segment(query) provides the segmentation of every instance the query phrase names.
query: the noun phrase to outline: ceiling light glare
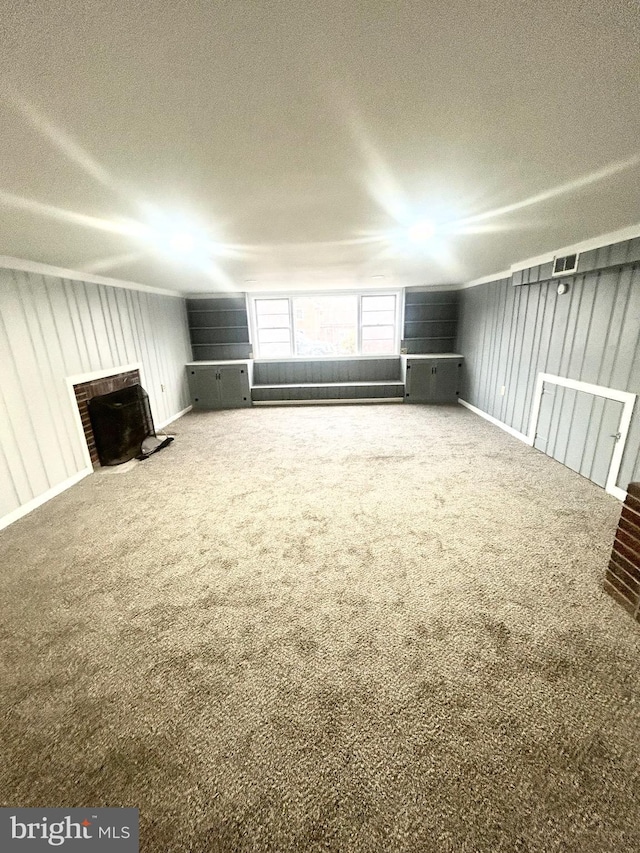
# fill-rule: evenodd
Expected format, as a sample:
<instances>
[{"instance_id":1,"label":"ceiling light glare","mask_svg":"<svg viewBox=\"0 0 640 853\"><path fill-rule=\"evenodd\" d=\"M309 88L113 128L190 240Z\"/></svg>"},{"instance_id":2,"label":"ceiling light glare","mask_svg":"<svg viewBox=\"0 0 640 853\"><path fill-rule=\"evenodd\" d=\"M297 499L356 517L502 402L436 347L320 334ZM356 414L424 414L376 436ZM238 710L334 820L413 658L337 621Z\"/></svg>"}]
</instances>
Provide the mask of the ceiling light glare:
<instances>
[{"instance_id":1,"label":"ceiling light glare","mask_svg":"<svg viewBox=\"0 0 640 853\"><path fill-rule=\"evenodd\" d=\"M433 238L436 232L436 227L433 221L426 219L420 220L412 225L407 230L407 235L410 242L417 244L422 244L427 242Z\"/></svg>"},{"instance_id":2,"label":"ceiling light glare","mask_svg":"<svg viewBox=\"0 0 640 853\"><path fill-rule=\"evenodd\" d=\"M190 254L195 250L197 243L195 236L191 233L184 231L175 231L169 235L168 244L171 251L181 254Z\"/></svg>"},{"instance_id":3,"label":"ceiling light glare","mask_svg":"<svg viewBox=\"0 0 640 853\"><path fill-rule=\"evenodd\" d=\"M178 259L182 262L198 265L208 264L215 252L215 247L204 230L181 214L171 214L154 207L146 205L144 209L147 224L145 228L145 240L153 246L155 250Z\"/></svg>"}]
</instances>

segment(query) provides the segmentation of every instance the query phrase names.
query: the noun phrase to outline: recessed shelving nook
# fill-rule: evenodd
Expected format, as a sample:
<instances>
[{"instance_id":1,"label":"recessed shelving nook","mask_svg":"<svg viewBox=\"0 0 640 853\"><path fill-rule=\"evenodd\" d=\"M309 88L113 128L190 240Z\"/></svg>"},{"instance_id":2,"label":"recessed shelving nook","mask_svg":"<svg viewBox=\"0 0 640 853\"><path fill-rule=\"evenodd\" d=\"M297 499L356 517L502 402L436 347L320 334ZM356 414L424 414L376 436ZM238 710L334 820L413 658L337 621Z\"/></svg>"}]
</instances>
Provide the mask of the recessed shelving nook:
<instances>
[{"instance_id":1,"label":"recessed shelving nook","mask_svg":"<svg viewBox=\"0 0 640 853\"><path fill-rule=\"evenodd\" d=\"M249 336L249 329L245 295L215 298L191 298L187 300L187 308L190 336L194 361L245 359L250 357L251 346Z\"/></svg>"},{"instance_id":2,"label":"recessed shelving nook","mask_svg":"<svg viewBox=\"0 0 640 853\"><path fill-rule=\"evenodd\" d=\"M407 289L405 293L404 330L402 346L408 354L424 354L451 353L455 351L458 311L458 293L454 291L426 291Z\"/></svg>"}]
</instances>

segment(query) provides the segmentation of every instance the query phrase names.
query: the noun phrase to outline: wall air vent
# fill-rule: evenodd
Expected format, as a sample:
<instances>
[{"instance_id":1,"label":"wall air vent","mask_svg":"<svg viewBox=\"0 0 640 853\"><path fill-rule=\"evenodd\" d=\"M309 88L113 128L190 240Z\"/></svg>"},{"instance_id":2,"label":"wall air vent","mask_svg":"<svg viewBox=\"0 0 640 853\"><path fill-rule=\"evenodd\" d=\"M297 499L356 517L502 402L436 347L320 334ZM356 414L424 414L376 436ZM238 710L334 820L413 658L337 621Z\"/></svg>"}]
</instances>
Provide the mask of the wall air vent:
<instances>
[{"instance_id":1,"label":"wall air vent","mask_svg":"<svg viewBox=\"0 0 640 853\"><path fill-rule=\"evenodd\" d=\"M564 275L575 272L577 268L579 254L575 253L565 256L554 258L553 270L552 274L553 276Z\"/></svg>"}]
</instances>

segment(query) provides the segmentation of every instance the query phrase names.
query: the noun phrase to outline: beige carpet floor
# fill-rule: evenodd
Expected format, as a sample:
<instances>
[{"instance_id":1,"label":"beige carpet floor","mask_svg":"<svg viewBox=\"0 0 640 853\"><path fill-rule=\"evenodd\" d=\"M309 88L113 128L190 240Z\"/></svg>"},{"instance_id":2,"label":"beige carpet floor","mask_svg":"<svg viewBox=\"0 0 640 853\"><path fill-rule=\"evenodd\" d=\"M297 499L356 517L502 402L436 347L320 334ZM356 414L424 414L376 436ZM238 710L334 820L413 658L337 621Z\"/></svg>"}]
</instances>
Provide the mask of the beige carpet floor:
<instances>
[{"instance_id":1,"label":"beige carpet floor","mask_svg":"<svg viewBox=\"0 0 640 853\"><path fill-rule=\"evenodd\" d=\"M378 406L271 408L188 415L174 425L177 441L157 455L126 470L98 473L0 533L2 643L0 801L9 806L139 806L143 851L279 851L439 851L568 851L640 851L640 628L600 588L621 505L599 488L461 408Z\"/></svg>"}]
</instances>

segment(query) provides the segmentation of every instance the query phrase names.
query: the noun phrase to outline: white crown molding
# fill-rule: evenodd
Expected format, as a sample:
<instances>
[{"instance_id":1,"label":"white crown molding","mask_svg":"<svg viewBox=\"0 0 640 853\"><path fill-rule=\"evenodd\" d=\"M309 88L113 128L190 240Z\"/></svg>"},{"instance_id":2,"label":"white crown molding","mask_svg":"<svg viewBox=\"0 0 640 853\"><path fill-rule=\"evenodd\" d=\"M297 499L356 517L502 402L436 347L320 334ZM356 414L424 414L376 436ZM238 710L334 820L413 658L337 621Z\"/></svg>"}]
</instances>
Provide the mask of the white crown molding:
<instances>
[{"instance_id":1,"label":"white crown molding","mask_svg":"<svg viewBox=\"0 0 640 853\"><path fill-rule=\"evenodd\" d=\"M458 289L465 289L510 277L514 272L540 265L553 260L557 256L585 252L608 245L640 237L640 223L566 246L515 263L507 270L481 277L460 285Z\"/></svg>"},{"instance_id":2,"label":"white crown molding","mask_svg":"<svg viewBox=\"0 0 640 853\"><path fill-rule=\"evenodd\" d=\"M64 279L140 291L179 298L184 298L184 293L155 287L139 283L102 276L75 270L66 269L43 263L7 256L0 256L0 268L51 276Z\"/></svg>"},{"instance_id":3,"label":"white crown molding","mask_svg":"<svg viewBox=\"0 0 640 853\"><path fill-rule=\"evenodd\" d=\"M515 272L551 261L557 256L563 256L569 254L585 252L615 243L640 237L640 223L579 242L562 247L550 252L512 264L510 272Z\"/></svg>"},{"instance_id":4,"label":"white crown molding","mask_svg":"<svg viewBox=\"0 0 640 853\"><path fill-rule=\"evenodd\" d=\"M151 293L179 298L223 298L232 295L239 295L246 291L209 293L203 292L188 293L155 287L135 282L102 276L75 270L66 269L43 263L7 256L0 256L0 268L16 270L78 281ZM483 276L464 283L441 285L422 285L406 288L413 290L462 290L510 277L515 272L551 261L557 256L587 251L611 244L640 237L640 222L628 227L556 249L537 256L528 258L514 263L509 269Z\"/></svg>"},{"instance_id":5,"label":"white crown molding","mask_svg":"<svg viewBox=\"0 0 640 853\"><path fill-rule=\"evenodd\" d=\"M450 283L442 284L420 285L414 286L412 285L404 287L404 290L408 292L450 291L458 290L465 285L458 283Z\"/></svg>"},{"instance_id":6,"label":"white crown molding","mask_svg":"<svg viewBox=\"0 0 640 853\"><path fill-rule=\"evenodd\" d=\"M234 291L215 291L207 292L203 291L195 292L187 292L181 294L184 298L193 300L200 299L209 299L236 298L244 296L245 291L236 290Z\"/></svg>"},{"instance_id":7,"label":"white crown molding","mask_svg":"<svg viewBox=\"0 0 640 853\"><path fill-rule=\"evenodd\" d=\"M503 279L510 278L511 274L511 270L509 269L481 277L459 285L457 289L466 289L483 284L492 282Z\"/></svg>"}]
</instances>

